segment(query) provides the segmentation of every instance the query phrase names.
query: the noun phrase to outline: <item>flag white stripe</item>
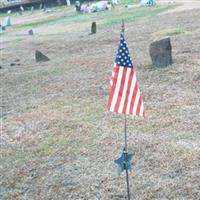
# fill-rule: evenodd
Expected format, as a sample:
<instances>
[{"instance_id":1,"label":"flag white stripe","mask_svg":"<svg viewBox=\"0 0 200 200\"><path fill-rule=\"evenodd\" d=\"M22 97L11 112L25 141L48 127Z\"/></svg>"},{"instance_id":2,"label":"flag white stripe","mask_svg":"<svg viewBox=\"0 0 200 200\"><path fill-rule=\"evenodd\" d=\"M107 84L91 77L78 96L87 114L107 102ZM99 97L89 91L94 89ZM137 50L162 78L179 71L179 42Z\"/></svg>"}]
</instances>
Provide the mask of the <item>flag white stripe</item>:
<instances>
[{"instance_id":1,"label":"flag white stripe","mask_svg":"<svg viewBox=\"0 0 200 200\"><path fill-rule=\"evenodd\" d=\"M127 96L128 84L129 78L131 70L130 68L127 68L125 81L123 90L122 99L121 97L120 105L118 111L120 113L122 113L123 109L125 105L124 102L125 104L126 94Z\"/></svg>"},{"instance_id":2,"label":"flag white stripe","mask_svg":"<svg viewBox=\"0 0 200 200\"><path fill-rule=\"evenodd\" d=\"M139 101L140 95L140 93L139 88L136 92L136 96L133 108L133 115L136 115L136 113Z\"/></svg>"},{"instance_id":3,"label":"flag white stripe","mask_svg":"<svg viewBox=\"0 0 200 200\"><path fill-rule=\"evenodd\" d=\"M136 82L136 79L135 72L134 72L131 82L130 94L129 94L127 107L126 108L126 114L129 114L130 112L130 108L132 97L134 90Z\"/></svg>"},{"instance_id":4,"label":"flag white stripe","mask_svg":"<svg viewBox=\"0 0 200 200\"><path fill-rule=\"evenodd\" d=\"M113 97L111 104L110 111L114 112L115 107L117 100L119 91L120 91L121 82L123 71L123 69L125 68L121 67L120 66L118 74L117 81Z\"/></svg>"},{"instance_id":5,"label":"flag white stripe","mask_svg":"<svg viewBox=\"0 0 200 200\"><path fill-rule=\"evenodd\" d=\"M114 64L114 68L113 69L111 78L110 83L111 87L113 84L113 79L115 75L115 70L116 64Z\"/></svg>"}]
</instances>

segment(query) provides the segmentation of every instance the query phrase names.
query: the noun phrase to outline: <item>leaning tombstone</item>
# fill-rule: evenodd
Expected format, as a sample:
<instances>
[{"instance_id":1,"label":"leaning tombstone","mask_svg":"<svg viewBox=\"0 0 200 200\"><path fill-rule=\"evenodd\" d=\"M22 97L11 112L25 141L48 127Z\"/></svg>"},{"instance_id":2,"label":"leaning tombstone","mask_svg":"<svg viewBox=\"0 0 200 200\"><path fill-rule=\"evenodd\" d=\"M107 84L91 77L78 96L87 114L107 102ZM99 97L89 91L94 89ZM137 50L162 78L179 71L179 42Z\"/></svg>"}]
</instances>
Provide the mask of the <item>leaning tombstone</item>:
<instances>
[{"instance_id":1,"label":"leaning tombstone","mask_svg":"<svg viewBox=\"0 0 200 200\"><path fill-rule=\"evenodd\" d=\"M150 44L150 48L149 49L152 62L153 65L159 67L164 67L172 64L173 63L172 58L172 49L171 45L170 38L166 38L158 41L156 41Z\"/></svg>"},{"instance_id":2,"label":"leaning tombstone","mask_svg":"<svg viewBox=\"0 0 200 200\"><path fill-rule=\"evenodd\" d=\"M37 50L35 52L35 58L36 62L45 62L51 60L41 52Z\"/></svg>"},{"instance_id":3,"label":"leaning tombstone","mask_svg":"<svg viewBox=\"0 0 200 200\"><path fill-rule=\"evenodd\" d=\"M34 35L33 30L31 28L28 32L29 35Z\"/></svg>"},{"instance_id":4,"label":"leaning tombstone","mask_svg":"<svg viewBox=\"0 0 200 200\"><path fill-rule=\"evenodd\" d=\"M24 9L22 5L20 7L21 12L24 12Z\"/></svg>"},{"instance_id":5,"label":"leaning tombstone","mask_svg":"<svg viewBox=\"0 0 200 200\"><path fill-rule=\"evenodd\" d=\"M96 34L96 22L92 22L91 31L92 34Z\"/></svg>"}]
</instances>

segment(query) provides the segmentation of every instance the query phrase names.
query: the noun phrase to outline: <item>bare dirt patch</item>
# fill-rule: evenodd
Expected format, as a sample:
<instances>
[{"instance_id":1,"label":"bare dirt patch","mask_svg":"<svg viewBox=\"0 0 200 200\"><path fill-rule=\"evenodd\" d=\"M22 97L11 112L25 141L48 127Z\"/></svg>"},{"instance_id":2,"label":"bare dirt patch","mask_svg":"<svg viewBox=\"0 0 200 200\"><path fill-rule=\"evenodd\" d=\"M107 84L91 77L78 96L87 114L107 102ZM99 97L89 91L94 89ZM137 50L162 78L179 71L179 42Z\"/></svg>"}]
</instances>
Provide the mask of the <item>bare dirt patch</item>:
<instances>
[{"instance_id":1,"label":"bare dirt patch","mask_svg":"<svg viewBox=\"0 0 200 200\"><path fill-rule=\"evenodd\" d=\"M165 12L166 15L166 13L179 12L189 10L196 9L200 9L200 1L198 0L191 0L193 1L185 0L170 0L172 1L168 0L158 0L157 2L162 5L163 4L168 4L168 5L172 4L176 4L180 5L175 8L176 9L170 10Z\"/></svg>"}]
</instances>

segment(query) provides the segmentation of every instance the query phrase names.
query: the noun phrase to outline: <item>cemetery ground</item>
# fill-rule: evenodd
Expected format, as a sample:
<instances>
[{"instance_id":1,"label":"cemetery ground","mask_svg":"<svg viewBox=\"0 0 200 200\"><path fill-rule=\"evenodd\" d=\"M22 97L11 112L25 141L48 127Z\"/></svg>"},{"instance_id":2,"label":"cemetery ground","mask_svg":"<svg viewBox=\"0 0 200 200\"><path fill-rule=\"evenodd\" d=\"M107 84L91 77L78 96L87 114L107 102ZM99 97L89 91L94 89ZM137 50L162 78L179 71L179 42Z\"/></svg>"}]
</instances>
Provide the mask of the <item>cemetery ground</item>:
<instances>
[{"instance_id":1,"label":"cemetery ground","mask_svg":"<svg viewBox=\"0 0 200 200\"><path fill-rule=\"evenodd\" d=\"M127 42L134 62L144 101L146 117L143 119L129 116L127 120L128 142L129 151L135 153L132 170L130 174L130 189L133 199L141 200L150 199L174 199L189 200L198 199L200 195L200 70L200 18L200 9L187 10L180 12L172 12L166 13L166 11L176 9L175 5L165 5L153 7L139 7L134 5L128 8L123 5L119 5L110 11L87 14L76 14L73 8L53 8L52 12L46 13L35 11L32 15L27 11L22 15L12 14L11 18L13 25L1 34L1 62L1 97L2 101L1 124L0 190L0 199L19 200L76 200L80 199L91 200L99 199L104 200L112 200L126 199L126 184L124 176L118 176L114 160L118 158L124 144L124 116L115 114L106 111L106 104L113 63L118 44L121 19L125 20ZM167 36L171 37L174 64L165 68L156 68L150 65L149 46L152 41L163 38ZM34 58L35 50L39 50L49 57L51 61L36 63ZM97 21L97 34L89 35L92 21ZM34 35L28 35L29 29L33 29Z\"/></svg>"}]
</instances>

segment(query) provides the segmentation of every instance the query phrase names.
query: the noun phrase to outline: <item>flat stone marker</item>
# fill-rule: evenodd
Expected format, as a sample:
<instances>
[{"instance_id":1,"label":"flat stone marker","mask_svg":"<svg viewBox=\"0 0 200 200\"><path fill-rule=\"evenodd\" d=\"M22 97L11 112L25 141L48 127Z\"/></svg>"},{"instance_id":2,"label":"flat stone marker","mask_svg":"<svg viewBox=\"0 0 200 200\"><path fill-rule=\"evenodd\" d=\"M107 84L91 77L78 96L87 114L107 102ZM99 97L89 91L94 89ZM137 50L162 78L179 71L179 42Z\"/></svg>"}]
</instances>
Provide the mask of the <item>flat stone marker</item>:
<instances>
[{"instance_id":1,"label":"flat stone marker","mask_svg":"<svg viewBox=\"0 0 200 200\"><path fill-rule=\"evenodd\" d=\"M39 51L37 49L35 52L35 58L36 62L45 62L51 60L49 58Z\"/></svg>"},{"instance_id":2,"label":"flat stone marker","mask_svg":"<svg viewBox=\"0 0 200 200\"><path fill-rule=\"evenodd\" d=\"M173 63L172 58L172 49L171 45L170 38L166 38L158 41L156 41L150 44L150 48L149 49L152 62L153 65L159 67L164 67L172 64Z\"/></svg>"},{"instance_id":3,"label":"flat stone marker","mask_svg":"<svg viewBox=\"0 0 200 200\"><path fill-rule=\"evenodd\" d=\"M28 32L29 35L34 35L33 30L31 28Z\"/></svg>"},{"instance_id":4,"label":"flat stone marker","mask_svg":"<svg viewBox=\"0 0 200 200\"><path fill-rule=\"evenodd\" d=\"M96 34L96 22L92 22L91 31L92 34Z\"/></svg>"}]
</instances>

